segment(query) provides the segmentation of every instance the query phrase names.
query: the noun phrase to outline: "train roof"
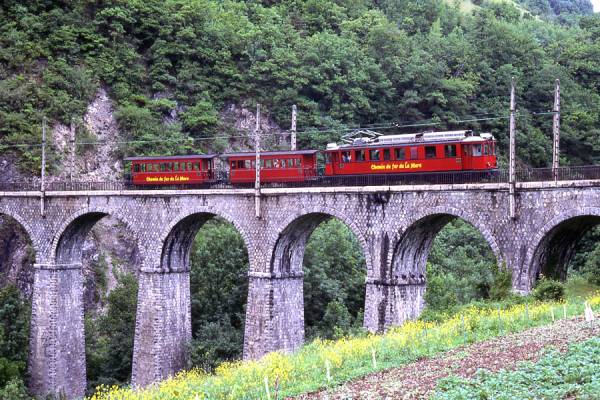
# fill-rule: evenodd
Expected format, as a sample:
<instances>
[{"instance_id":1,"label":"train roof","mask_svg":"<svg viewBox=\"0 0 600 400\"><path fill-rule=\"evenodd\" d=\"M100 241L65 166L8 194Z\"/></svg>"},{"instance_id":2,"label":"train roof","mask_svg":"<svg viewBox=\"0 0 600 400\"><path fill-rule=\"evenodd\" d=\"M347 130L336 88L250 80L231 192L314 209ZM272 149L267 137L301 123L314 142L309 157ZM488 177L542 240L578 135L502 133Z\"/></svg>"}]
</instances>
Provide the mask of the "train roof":
<instances>
[{"instance_id":1,"label":"train roof","mask_svg":"<svg viewBox=\"0 0 600 400\"><path fill-rule=\"evenodd\" d=\"M217 154L196 154L194 155L188 155L166 156L152 156L128 157L123 160L126 161L158 161L167 160L171 161L175 160L206 159L211 159L217 157Z\"/></svg>"},{"instance_id":2,"label":"train roof","mask_svg":"<svg viewBox=\"0 0 600 400\"><path fill-rule=\"evenodd\" d=\"M319 150L299 150L293 151L289 150L287 151L261 151L260 154L266 156L280 156L301 155L311 155L316 154ZM253 152L239 152L235 153L230 153L222 154L222 157L226 158L235 157L240 157L253 156L257 153Z\"/></svg>"}]
</instances>

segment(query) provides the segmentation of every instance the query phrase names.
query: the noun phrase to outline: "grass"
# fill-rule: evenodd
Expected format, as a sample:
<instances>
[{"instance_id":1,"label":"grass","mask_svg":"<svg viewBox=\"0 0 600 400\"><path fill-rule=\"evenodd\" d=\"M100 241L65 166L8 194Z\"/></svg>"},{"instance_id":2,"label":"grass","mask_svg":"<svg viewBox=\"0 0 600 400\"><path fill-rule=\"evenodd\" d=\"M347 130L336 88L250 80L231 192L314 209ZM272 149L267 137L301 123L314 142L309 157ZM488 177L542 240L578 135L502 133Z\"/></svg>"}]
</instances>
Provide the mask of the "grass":
<instances>
[{"instance_id":1,"label":"grass","mask_svg":"<svg viewBox=\"0 0 600 400\"><path fill-rule=\"evenodd\" d=\"M600 395L600 372L597 367L600 363L600 338L596 337L587 341L573 345L565 355L554 350L549 352L536 363L523 363L517 370L494 373L484 370L478 371L473 379L465 379L454 376L443 379L438 383L435 393L431 396L432 400L463 399L559 399L567 398L588 399L598 399Z\"/></svg>"},{"instance_id":2,"label":"grass","mask_svg":"<svg viewBox=\"0 0 600 400\"><path fill-rule=\"evenodd\" d=\"M576 276L570 276L568 280L565 283L565 292L566 298L575 301L580 301L586 298L591 296L599 290L598 286L591 284L585 277L574 275Z\"/></svg>"},{"instance_id":3,"label":"grass","mask_svg":"<svg viewBox=\"0 0 600 400\"><path fill-rule=\"evenodd\" d=\"M460 10L465 13L470 13L474 10L480 8L480 6L476 5L470 0L460 0L459 3ZM513 4L516 7L523 13L527 11L523 7L515 1L509 0L491 0L495 3L500 3L504 2ZM454 5L454 0L446 0L450 5Z\"/></svg>"},{"instance_id":4,"label":"grass","mask_svg":"<svg viewBox=\"0 0 600 400\"><path fill-rule=\"evenodd\" d=\"M227 363L220 366L213 375L196 370L184 372L173 378L146 389L138 391L127 388L102 388L90 399L95 400L106 400L237 399L275 398L275 393L280 397L295 395L337 385L370 373L402 365L469 343L524 330L530 327L548 324L552 321L552 314L559 318L583 314L583 302L577 301L566 303L540 303L512 305L506 308L480 307L470 307L440 323L417 321L409 322L382 335L368 335L331 341L317 340L303 347L299 352L289 355L278 353L269 354L259 361ZM600 293L587 299L596 310L600 309Z\"/></svg>"}]
</instances>

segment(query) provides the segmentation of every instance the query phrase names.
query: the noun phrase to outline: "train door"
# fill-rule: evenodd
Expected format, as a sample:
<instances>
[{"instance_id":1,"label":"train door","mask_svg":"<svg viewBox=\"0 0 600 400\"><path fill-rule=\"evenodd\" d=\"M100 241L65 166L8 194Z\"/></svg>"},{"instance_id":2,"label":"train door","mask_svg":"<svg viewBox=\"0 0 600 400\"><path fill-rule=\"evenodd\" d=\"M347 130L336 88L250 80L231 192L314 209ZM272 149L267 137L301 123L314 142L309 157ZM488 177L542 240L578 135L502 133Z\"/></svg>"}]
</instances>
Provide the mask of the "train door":
<instances>
[{"instance_id":1,"label":"train door","mask_svg":"<svg viewBox=\"0 0 600 400\"><path fill-rule=\"evenodd\" d=\"M465 170L470 170L473 168L472 159L472 146L467 144L463 144L462 147L462 169Z\"/></svg>"},{"instance_id":2,"label":"train door","mask_svg":"<svg viewBox=\"0 0 600 400\"><path fill-rule=\"evenodd\" d=\"M334 175L336 166L339 165L339 152L326 152L325 155L326 162L325 167L325 174L328 175Z\"/></svg>"}]
</instances>

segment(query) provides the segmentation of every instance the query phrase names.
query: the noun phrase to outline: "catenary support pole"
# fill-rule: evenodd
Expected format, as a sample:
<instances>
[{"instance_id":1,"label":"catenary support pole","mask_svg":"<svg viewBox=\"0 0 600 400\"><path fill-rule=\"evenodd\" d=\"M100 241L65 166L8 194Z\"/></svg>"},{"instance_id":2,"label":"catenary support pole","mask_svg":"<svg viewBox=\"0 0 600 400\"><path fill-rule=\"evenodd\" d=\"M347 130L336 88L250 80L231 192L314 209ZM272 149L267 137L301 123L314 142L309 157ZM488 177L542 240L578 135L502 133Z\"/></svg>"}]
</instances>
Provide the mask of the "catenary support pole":
<instances>
[{"instance_id":1,"label":"catenary support pole","mask_svg":"<svg viewBox=\"0 0 600 400\"><path fill-rule=\"evenodd\" d=\"M290 140L291 150L294 151L297 149L297 140L296 136L297 132L296 130L297 110L297 106L293 104L292 108L292 112L291 133L291 138Z\"/></svg>"},{"instance_id":2,"label":"catenary support pole","mask_svg":"<svg viewBox=\"0 0 600 400\"><path fill-rule=\"evenodd\" d=\"M44 115L42 122L42 144L41 153L41 179L40 190L41 194L40 199L40 213L42 217L45 217L45 183L46 161L46 118Z\"/></svg>"},{"instance_id":3,"label":"catenary support pole","mask_svg":"<svg viewBox=\"0 0 600 400\"><path fill-rule=\"evenodd\" d=\"M73 178L75 163L75 150L76 130L75 125L71 119L70 129L71 133L70 144L70 182L74 181L73 180Z\"/></svg>"},{"instance_id":4,"label":"catenary support pole","mask_svg":"<svg viewBox=\"0 0 600 400\"><path fill-rule=\"evenodd\" d=\"M261 170L260 157L260 104L257 104L256 115L256 123L254 135L255 137L255 169L256 173L255 178L255 214L256 218L261 218L260 191L260 174Z\"/></svg>"},{"instance_id":5,"label":"catenary support pole","mask_svg":"<svg viewBox=\"0 0 600 400\"><path fill-rule=\"evenodd\" d=\"M560 155L560 83L559 79L556 79L555 84L554 109L553 107L553 153L552 168L553 176L554 180L558 180L559 157Z\"/></svg>"},{"instance_id":6,"label":"catenary support pole","mask_svg":"<svg viewBox=\"0 0 600 400\"><path fill-rule=\"evenodd\" d=\"M509 210L510 218L514 219L516 217L515 202L516 171L516 128L516 112L515 89L515 78L513 77L511 81L510 106L510 113L509 132L510 136L509 141Z\"/></svg>"}]
</instances>

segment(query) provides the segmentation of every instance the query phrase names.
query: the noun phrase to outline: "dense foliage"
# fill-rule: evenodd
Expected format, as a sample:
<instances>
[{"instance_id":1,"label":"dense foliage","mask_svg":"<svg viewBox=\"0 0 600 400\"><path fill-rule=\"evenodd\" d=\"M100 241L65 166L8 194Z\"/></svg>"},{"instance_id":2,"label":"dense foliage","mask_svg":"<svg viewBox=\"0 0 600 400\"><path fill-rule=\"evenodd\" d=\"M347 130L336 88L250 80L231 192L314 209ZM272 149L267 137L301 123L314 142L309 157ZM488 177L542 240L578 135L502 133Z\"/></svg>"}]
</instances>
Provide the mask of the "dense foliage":
<instances>
[{"instance_id":1,"label":"dense foliage","mask_svg":"<svg viewBox=\"0 0 600 400\"><path fill-rule=\"evenodd\" d=\"M574 398L581 399L596 399L600 390L600 382L598 378L598 366L600 362L600 338L596 337L585 342L572 345L566 355L555 350L547 353L535 364L529 362L521 365L517 370L511 371L503 370L495 374L482 369L471 379L454 376L445 379L439 383L435 393L431 398L435 400L458 399L493 399L497 398L542 399Z\"/></svg>"},{"instance_id":2,"label":"dense foliage","mask_svg":"<svg viewBox=\"0 0 600 400\"><path fill-rule=\"evenodd\" d=\"M430 121L428 128L472 127L491 130L505 146L507 98L510 77L515 75L519 84L519 156L526 165L546 166L550 159L550 116L536 113L550 109L555 78L562 79L563 110L563 162L590 164L600 157L598 122L600 114L600 16L591 14L588 0L522 0L522 6L545 18L537 18L512 2L478 1L468 14L452 1L340 0L227 1L207 0L179 0L39 2L31 1L5 1L0 12L0 144L39 143L41 113L56 121L78 124L97 87L104 86L117 104L117 117L125 138L149 142L123 144L122 154L176 153L206 149L210 142L192 140L232 134L218 114L230 103L252 106L259 101L280 125L288 127L291 104L299 105L299 126L335 128L326 132L310 132L300 137L301 146L318 146L340 137L340 127L398 122ZM39 170L39 150L26 147L6 147L18 155L21 165L33 171Z\"/></svg>"},{"instance_id":3,"label":"dense foliage","mask_svg":"<svg viewBox=\"0 0 600 400\"><path fill-rule=\"evenodd\" d=\"M87 371L88 377L88 387L93 388L100 384L113 384L126 382L130 379L133 353L138 283L134 275L116 271L117 286L109 293L107 300L107 307L104 313L97 315L87 315L85 322Z\"/></svg>"},{"instance_id":4,"label":"dense foliage","mask_svg":"<svg viewBox=\"0 0 600 400\"><path fill-rule=\"evenodd\" d=\"M28 399L24 386L24 381L29 344L29 324L31 309L31 305L22 298L17 288L13 286L8 286L0 290L0 398L8 398L17 400Z\"/></svg>"}]
</instances>

